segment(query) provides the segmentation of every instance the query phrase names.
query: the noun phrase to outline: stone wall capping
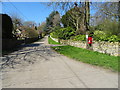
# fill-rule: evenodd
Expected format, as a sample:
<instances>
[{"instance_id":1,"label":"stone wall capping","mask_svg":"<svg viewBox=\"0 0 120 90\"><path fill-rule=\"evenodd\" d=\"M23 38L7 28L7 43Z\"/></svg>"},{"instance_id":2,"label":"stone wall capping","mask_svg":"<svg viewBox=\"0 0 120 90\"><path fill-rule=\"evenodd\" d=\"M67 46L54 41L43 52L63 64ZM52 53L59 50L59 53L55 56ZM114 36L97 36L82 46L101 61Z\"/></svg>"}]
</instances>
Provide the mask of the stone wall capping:
<instances>
[{"instance_id":1,"label":"stone wall capping","mask_svg":"<svg viewBox=\"0 0 120 90\"><path fill-rule=\"evenodd\" d=\"M98 52L103 53L114 56L120 56L120 50L119 52L120 48L120 42L113 42L99 41L93 41L93 51L97 51ZM59 41L63 44L65 44L77 47L86 49L86 41L81 41L67 40L61 40ZM58 42L58 39L53 38L51 37L54 41Z\"/></svg>"}]
</instances>

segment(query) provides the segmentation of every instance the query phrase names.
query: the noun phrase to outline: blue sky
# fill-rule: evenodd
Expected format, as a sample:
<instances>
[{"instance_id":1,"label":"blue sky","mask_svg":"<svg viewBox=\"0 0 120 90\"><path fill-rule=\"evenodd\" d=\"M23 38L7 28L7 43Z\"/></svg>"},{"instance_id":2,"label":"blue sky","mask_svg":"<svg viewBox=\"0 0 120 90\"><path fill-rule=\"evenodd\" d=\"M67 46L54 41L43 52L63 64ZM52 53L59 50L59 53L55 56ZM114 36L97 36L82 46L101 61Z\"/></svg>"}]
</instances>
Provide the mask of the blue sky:
<instances>
[{"instance_id":1,"label":"blue sky","mask_svg":"<svg viewBox=\"0 0 120 90\"><path fill-rule=\"evenodd\" d=\"M52 7L48 7L44 4L46 3L34 2L4 2L2 5L2 12L5 13L9 14L10 15L16 15L22 18L26 21L35 21L36 23L40 23L46 20L46 17L50 16L49 15L53 10L53 8ZM1 10L0 12L1 14Z\"/></svg>"},{"instance_id":2,"label":"blue sky","mask_svg":"<svg viewBox=\"0 0 120 90\"><path fill-rule=\"evenodd\" d=\"M14 15L18 15L16 16L20 17L25 21L33 21L37 23L37 24L40 23L41 23L46 20L46 17L48 17L50 13L54 10L52 7L48 7L48 6L44 4L47 2L3 2L2 7L2 12L0 9L0 14L1 12L4 13L11 15L9 16ZM94 10L91 9L91 13L94 13Z\"/></svg>"}]
</instances>

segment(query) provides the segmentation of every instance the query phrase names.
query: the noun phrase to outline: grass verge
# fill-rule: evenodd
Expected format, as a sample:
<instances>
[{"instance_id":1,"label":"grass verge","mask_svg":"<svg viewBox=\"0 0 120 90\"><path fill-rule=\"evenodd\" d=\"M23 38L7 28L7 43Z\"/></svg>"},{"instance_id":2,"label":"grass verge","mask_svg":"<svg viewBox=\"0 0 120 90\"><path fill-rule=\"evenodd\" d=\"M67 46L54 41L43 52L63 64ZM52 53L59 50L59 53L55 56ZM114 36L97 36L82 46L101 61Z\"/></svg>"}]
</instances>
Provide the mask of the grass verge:
<instances>
[{"instance_id":1,"label":"grass verge","mask_svg":"<svg viewBox=\"0 0 120 90\"><path fill-rule=\"evenodd\" d=\"M56 42L49 37L48 38L48 43L51 44L61 44L57 42Z\"/></svg>"},{"instance_id":2,"label":"grass verge","mask_svg":"<svg viewBox=\"0 0 120 90\"><path fill-rule=\"evenodd\" d=\"M56 47L52 47L55 51L59 52L59 53L69 57L75 59L79 61L81 61L85 63L88 63L94 65L101 66L105 68L110 69L114 71L118 71L118 57L112 56L106 55L108 54L104 54L97 52L88 50L76 47L70 46L54 46Z\"/></svg>"}]
</instances>

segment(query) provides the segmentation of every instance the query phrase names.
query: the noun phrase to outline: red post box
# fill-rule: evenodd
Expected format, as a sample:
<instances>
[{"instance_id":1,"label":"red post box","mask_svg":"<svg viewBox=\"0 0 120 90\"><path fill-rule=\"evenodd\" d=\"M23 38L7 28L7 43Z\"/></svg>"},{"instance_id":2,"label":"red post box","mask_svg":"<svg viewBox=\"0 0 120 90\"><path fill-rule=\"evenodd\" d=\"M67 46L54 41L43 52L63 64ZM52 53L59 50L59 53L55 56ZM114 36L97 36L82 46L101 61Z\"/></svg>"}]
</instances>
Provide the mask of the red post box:
<instances>
[{"instance_id":1,"label":"red post box","mask_svg":"<svg viewBox=\"0 0 120 90\"><path fill-rule=\"evenodd\" d=\"M88 44L91 45L92 43L92 37L88 37Z\"/></svg>"}]
</instances>

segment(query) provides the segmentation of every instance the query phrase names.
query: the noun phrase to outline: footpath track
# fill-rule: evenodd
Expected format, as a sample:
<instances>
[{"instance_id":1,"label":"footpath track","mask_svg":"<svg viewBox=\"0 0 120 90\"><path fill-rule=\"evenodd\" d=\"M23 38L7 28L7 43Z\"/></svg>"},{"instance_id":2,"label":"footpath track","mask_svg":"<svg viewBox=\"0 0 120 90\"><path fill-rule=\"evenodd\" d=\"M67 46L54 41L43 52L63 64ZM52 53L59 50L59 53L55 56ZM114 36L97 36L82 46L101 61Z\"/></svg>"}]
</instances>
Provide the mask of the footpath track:
<instances>
[{"instance_id":1,"label":"footpath track","mask_svg":"<svg viewBox=\"0 0 120 90\"><path fill-rule=\"evenodd\" d=\"M65 56L59 54L51 49L50 46L54 46L47 43L48 38L46 37L40 41L28 45L20 46L24 48L9 54L3 58L9 61L7 63L3 65L2 74L2 88L118 88L118 73L113 72L96 66L94 66L77 61L69 58Z\"/></svg>"}]
</instances>

